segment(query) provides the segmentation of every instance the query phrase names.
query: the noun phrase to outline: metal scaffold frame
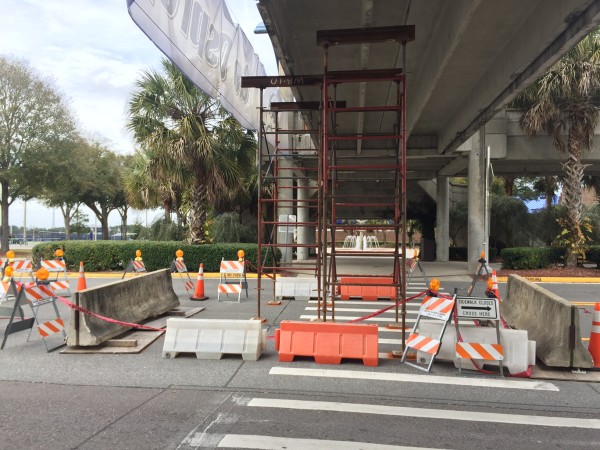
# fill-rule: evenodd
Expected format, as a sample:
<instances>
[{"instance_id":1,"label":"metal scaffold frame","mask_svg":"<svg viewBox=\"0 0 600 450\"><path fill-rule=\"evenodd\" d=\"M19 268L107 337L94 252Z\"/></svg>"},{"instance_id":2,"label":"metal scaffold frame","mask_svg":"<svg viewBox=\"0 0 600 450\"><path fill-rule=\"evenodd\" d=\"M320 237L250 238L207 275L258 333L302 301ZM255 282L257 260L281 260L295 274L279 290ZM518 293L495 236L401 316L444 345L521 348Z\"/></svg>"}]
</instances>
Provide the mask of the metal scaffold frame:
<instances>
[{"instance_id":1,"label":"metal scaffold frame","mask_svg":"<svg viewBox=\"0 0 600 450\"><path fill-rule=\"evenodd\" d=\"M335 320L335 303L341 278L345 276L370 276L366 275L338 273L337 257L346 255L375 256L388 256L393 259L393 271L390 275L396 296L391 301L406 299L406 120L405 116L406 102L405 51L407 42L414 40L414 26L398 26L366 29L317 31L317 43L324 51L324 75L305 75L270 77L242 77L242 87L260 88L261 94L259 140L257 164L259 173L258 202L258 255L264 247L273 258L276 248L307 247L315 251L316 261L305 266L298 262L267 265L266 254L257 260L258 282L258 317L260 313L262 292L261 281L262 275L274 278L283 274L311 271L317 278L318 320ZM330 47L348 44L375 44L394 41L402 46L403 68L342 71L329 71ZM335 231L342 227L346 230L373 229L394 230L394 250L387 252L336 250ZM380 201L374 203L369 195L347 194L339 191L340 173L350 171L363 174L373 170L393 176L384 181L393 184L393 190ZM338 100L338 87L357 82L365 88L372 83L387 83L395 88L396 94L393 100L382 105L347 105L345 101ZM338 114L391 114L395 117L391 129L368 135L358 130L354 133L340 133L336 125ZM364 163L361 157L351 164L342 163L338 155L340 145L386 142L395 155L392 161ZM263 89L275 86L283 86L298 89L319 87L321 91L321 102L285 102L273 103L266 109L262 103ZM366 210L386 209L393 212L393 217L378 217L390 221L387 225L339 224L340 212L356 207ZM278 114L291 111L303 113L319 111L318 129L310 130L287 129ZM314 227L316 231L316 243L277 243L277 229L290 226ZM317 148L305 149L281 147L280 135L312 133ZM316 220L293 222L278 217L278 206L309 207ZM305 163L304 155L314 158L317 151L317 169L307 164L293 166L298 176L292 176L292 183L284 182L290 175L290 167L281 167L281 161L291 156L300 163ZM298 179L316 182L317 198L298 198ZM402 350L405 348L406 307L403 303L401 308L396 306L395 325L402 328ZM275 125L273 130L265 130L264 114L272 114ZM265 210L270 206L273 210L273 220L267 220ZM266 187L271 187L271 198L262 197ZM270 147L266 137L271 133L274 137L274 145ZM289 189L294 195L278 195ZM368 150L362 150L368 158Z\"/></svg>"}]
</instances>

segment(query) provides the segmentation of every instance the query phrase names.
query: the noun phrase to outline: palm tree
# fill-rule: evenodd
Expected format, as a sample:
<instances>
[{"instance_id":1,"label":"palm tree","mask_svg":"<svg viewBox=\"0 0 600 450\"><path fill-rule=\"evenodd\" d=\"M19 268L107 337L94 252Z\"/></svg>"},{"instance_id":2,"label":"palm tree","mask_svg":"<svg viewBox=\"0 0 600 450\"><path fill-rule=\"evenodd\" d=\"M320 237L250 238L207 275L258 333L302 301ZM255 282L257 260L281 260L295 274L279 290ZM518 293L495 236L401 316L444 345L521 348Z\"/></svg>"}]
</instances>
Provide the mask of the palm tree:
<instances>
[{"instance_id":1,"label":"palm tree","mask_svg":"<svg viewBox=\"0 0 600 450\"><path fill-rule=\"evenodd\" d=\"M522 129L531 136L546 132L552 135L555 147L568 156L564 165L563 196L568 215L561 224L564 228L563 241L567 245L566 266L576 266L578 258L585 252L586 239L583 229L582 184L584 172L582 161L583 150L591 148L595 128L599 120L598 108L595 101L600 90L600 37L599 30L595 30L564 56L545 74L515 99L512 106L526 109L520 121Z\"/></svg>"},{"instance_id":2,"label":"palm tree","mask_svg":"<svg viewBox=\"0 0 600 450\"><path fill-rule=\"evenodd\" d=\"M188 240L192 243L205 243L205 226L210 206L216 204L229 197L231 192L241 185L247 167L253 167L256 149L255 139L249 146L248 135L235 119L220 106L219 102L198 89L177 67L167 60L162 61L163 74L152 70L143 74L130 101L128 126L143 150L149 156L149 170L157 180L167 186L169 182L188 188L189 210L188 214L189 234Z\"/></svg>"}]
</instances>

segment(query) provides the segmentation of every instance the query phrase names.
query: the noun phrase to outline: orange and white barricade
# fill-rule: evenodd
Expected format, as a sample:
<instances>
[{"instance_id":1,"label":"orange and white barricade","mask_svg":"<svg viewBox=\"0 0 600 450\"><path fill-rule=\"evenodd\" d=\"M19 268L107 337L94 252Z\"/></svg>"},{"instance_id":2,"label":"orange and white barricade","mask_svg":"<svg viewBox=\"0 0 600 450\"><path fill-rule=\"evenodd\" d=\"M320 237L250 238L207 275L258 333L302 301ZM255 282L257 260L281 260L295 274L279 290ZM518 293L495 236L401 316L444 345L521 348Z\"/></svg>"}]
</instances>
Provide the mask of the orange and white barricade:
<instances>
[{"instance_id":1,"label":"orange and white barricade","mask_svg":"<svg viewBox=\"0 0 600 450\"><path fill-rule=\"evenodd\" d=\"M241 295L242 287L240 284L219 284L218 287L218 301L221 301L220 295L223 294L227 295L227 297L231 294L237 294L237 302L239 303L241 299Z\"/></svg>"},{"instance_id":2,"label":"orange and white barricade","mask_svg":"<svg viewBox=\"0 0 600 450\"><path fill-rule=\"evenodd\" d=\"M417 249L407 249L406 256L406 277L407 281L406 286L411 288L411 281L413 281L413 276L414 273L417 268L424 282L424 286L428 286L429 282L428 278L422 265L419 258L419 253Z\"/></svg>"},{"instance_id":3,"label":"orange and white barricade","mask_svg":"<svg viewBox=\"0 0 600 450\"><path fill-rule=\"evenodd\" d=\"M23 260L15 260L12 264L13 270L14 272L13 277L18 278L19 282L25 274L33 281L35 280L33 273L32 262L28 259Z\"/></svg>"},{"instance_id":4,"label":"orange and white barricade","mask_svg":"<svg viewBox=\"0 0 600 450\"><path fill-rule=\"evenodd\" d=\"M35 322L35 318L25 318L22 306L26 301L26 300L22 294L22 284L16 282L12 279L7 283L2 282L2 289L6 291L7 296L11 295L16 298L12 307L4 306L0 306L0 315L9 317L9 320L5 330L2 342L0 349L3 349L9 335L20 331L31 330Z\"/></svg>"},{"instance_id":5,"label":"orange and white barricade","mask_svg":"<svg viewBox=\"0 0 600 450\"><path fill-rule=\"evenodd\" d=\"M456 355L459 363L459 373L462 369L461 364L461 359L470 359L475 368L480 368L488 361L497 361L499 366L500 375L503 376L503 371L504 349L500 342L500 333L499 326L501 319L500 315L499 298L489 298L463 297L455 296L456 306L456 310L455 323L457 336L455 348ZM462 337L460 333L460 319L467 319L491 321L495 323L496 331L496 343L468 342L462 342Z\"/></svg>"},{"instance_id":6,"label":"orange and white barricade","mask_svg":"<svg viewBox=\"0 0 600 450\"><path fill-rule=\"evenodd\" d=\"M408 365L424 371L429 372L436 356L439 352L442 338L453 311L455 303L455 299L425 296L418 313L417 319L408 337L401 361ZM443 323L439 336L435 338L428 337L417 333L419 323L422 317L442 321ZM408 348L428 353L431 356L428 363L424 365L407 361Z\"/></svg>"},{"instance_id":7,"label":"orange and white barricade","mask_svg":"<svg viewBox=\"0 0 600 450\"><path fill-rule=\"evenodd\" d=\"M64 345L66 338L63 319L60 316L56 303L56 299L53 288L51 287L52 281L50 285L40 284L32 286L24 286L22 290L31 307L35 321L37 325L38 332L41 337L48 352ZM41 321L38 316L39 308L44 305L52 305L54 312L54 316L51 320ZM47 341L52 339L53 335L58 335L60 341L50 346Z\"/></svg>"},{"instance_id":8,"label":"orange and white barricade","mask_svg":"<svg viewBox=\"0 0 600 450\"><path fill-rule=\"evenodd\" d=\"M132 273L135 275L146 272L145 263L141 260L136 260L132 259L128 264L123 274L122 279L124 278L127 273Z\"/></svg>"},{"instance_id":9,"label":"orange and white barricade","mask_svg":"<svg viewBox=\"0 0 600 450\"><path fill-rule=\"evenodd\" d=\"M246 297L248 297L248 285L246 275L245 262L242 258L240 261L227 261L222 259L220 266L220 276L219 285L236 284L240 286L240 293L242 289L246 291Z\"/></svg>"},{"instance_id":10,"label":"orange and white barricade","mask_svg":"<svg viewBox=\"0 0 600 450\"><path fill-rule=\"evenodd\" d=\"M42 260L40 263L41 267L46 269L47 271L55 276L54 280L49 280L49 285L53 292L60 292L64 296L71 296L70 283L67 276L66 264L63 259L56 259L54 260ZM62 278L58 278L60 274L62 274Z\"/></svg>"},{"instance_id":11,"label":"orange and white barricade","mask_svg":"<svg viewBox=\"0 0 600 450\"><path fill-rule=\"evenodd\" d=\"M33 327L37 324L38 333L41 337L48 352L64 345L66 334L64 328L64 322L60 315L57 307L55 294L48 284L43 284L22 285L19 289L13 280L11 288L16 292L18 291L13 309L4 336L2 344L0 348L3 349L9 335L21 331L29 330L28 341ZM52 305L53 313L50 320L41 320L39 317L39 309L46 305ZM28 318L24 318L22 307L26 302L30 305L34 317ZM17 320L17 314L20 315L20 320ZM54 343L48 343L51 339Z\"/></svg>"},{"instance_id":12,"label":"orange and white barricade","mask_svg":"<svg viewBox=\"0 0 600 450\"><path fill-rule=\"evenodd\" d=\"M190 277L188 272L187 267L182 257L181 259L178 258L172 262L171 266L171 270L178 273L181 280L183 281L185 290L190 297L193 297L194 291L194 284Z\"/></svg>"}]
</instances>

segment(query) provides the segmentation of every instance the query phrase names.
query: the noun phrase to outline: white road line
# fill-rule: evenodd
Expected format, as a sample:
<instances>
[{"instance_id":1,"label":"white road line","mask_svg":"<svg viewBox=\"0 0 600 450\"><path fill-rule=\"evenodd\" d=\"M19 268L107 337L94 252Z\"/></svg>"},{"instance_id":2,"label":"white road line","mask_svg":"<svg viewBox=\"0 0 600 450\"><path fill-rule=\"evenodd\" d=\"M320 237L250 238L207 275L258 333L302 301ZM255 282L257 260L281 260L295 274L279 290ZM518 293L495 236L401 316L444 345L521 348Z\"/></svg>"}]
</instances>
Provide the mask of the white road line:
<instances>
[{"instance_id":1,"label":"white road line","mask_svg":"<svg viewBox=\"0 0 600 450\"><path fill-rule=\"evenodd\" d=\"M296 410L312 410L381 415L434 419L513 424L519 425L592 429L600 429L600 420L579 418L509 414L490 413L477 411L451 410L416 408L366 404L333 402L258 398L252 398L248 404L249 407L281 408Z\"/></svg>"},{"instance_id":2,"label":"white road line","mask_svg":"<svg viewBox=\"0 0 600 450\"><path fill-rule=\"evenodd\" d=\"M396 450L407 450L412 449L426 450L421 447L414 447L398 446L360 442L328 440L297 438L289 438L272 436L226 434L217 446L221 448L259 449L276 450L282 449L293 450L320 450L324 449L333 450Z\"/></svg>"},{"instance_id":3,"label":"white road line","mask_svg":"<svg viewBox=\"0 0 600 450\"><path fill-rule=\"evenodd\" d=\"M336 305L358 305L375 306L373 305L389 306L393 302L389 300L366 301L364 300L336 300ZM421 304L418 299L414 299L413 301L406 303L407 307L415 307L417 308L421 306ZM307 302L310 304L316 304L319 302L316 300L311 300Z\"/></svg>"},{"instance_id":4,"label":"white road line","mask_svg":"<svg viewBox=\"0 0 600 450\"><path fill-rule=\"evenodd\" d=\"M513 389L551 391L559 391L558 387L551 383L538 381L520 380L504 380L484 378L458 377L393 373L350 370L316 369L302 368L272 367L269 373L271 375L298 376L320 377L327 378L339 378L358 379L380 381L390 381L420 383L464 386L471 387L483 387Z\"/></svg>"},{"instance_id":5,"label":"white road line","mask_svg":"<svg viewBox=\"0 0 600 450\"><path fill-rule=\"evenodd\" d=\"M349 312L355 312L368 313L380 311L383 308L347 308L336 305L335 309L337 313L338 311ZM319 307L306 307L304 311L317 311ZM394 314L396 309L391 309L381 314Z\"/></svg>"}]
</instances>

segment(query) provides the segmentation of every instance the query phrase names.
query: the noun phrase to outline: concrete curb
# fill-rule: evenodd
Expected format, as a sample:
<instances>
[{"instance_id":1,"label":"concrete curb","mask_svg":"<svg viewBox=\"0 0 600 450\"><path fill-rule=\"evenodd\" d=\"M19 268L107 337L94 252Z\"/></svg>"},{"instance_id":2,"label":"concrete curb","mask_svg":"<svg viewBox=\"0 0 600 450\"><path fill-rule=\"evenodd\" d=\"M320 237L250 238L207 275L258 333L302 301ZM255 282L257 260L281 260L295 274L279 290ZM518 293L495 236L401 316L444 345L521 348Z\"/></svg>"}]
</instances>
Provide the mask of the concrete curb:
<instances>
[{"instance_id":1,"label":"concrete curb","mask_svg":"<svg viewBox=\"0 0 600 450\"><path fill-rule=\"evenodd\" d=\"M531 282L546 283L600 283L600 277L530 277L523 276L521 277ZM507 282L508 277L503 276L498 278L497 276L498 282Z\"/></svg>"}]
</instances>

